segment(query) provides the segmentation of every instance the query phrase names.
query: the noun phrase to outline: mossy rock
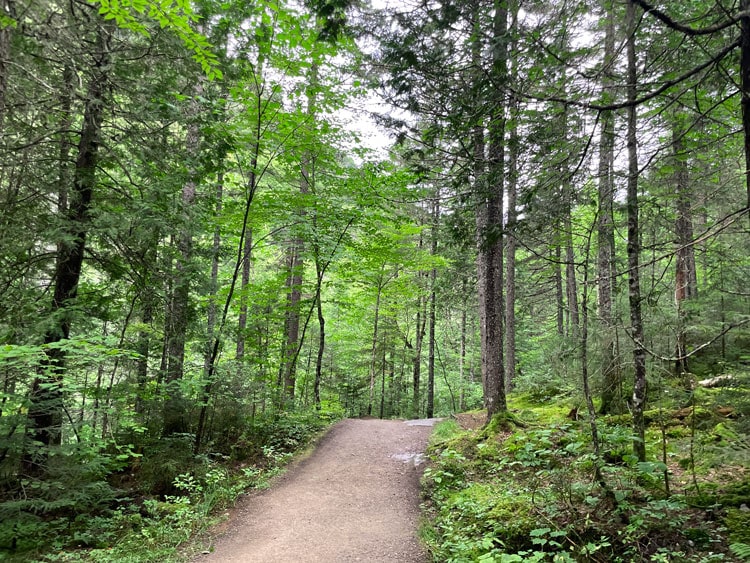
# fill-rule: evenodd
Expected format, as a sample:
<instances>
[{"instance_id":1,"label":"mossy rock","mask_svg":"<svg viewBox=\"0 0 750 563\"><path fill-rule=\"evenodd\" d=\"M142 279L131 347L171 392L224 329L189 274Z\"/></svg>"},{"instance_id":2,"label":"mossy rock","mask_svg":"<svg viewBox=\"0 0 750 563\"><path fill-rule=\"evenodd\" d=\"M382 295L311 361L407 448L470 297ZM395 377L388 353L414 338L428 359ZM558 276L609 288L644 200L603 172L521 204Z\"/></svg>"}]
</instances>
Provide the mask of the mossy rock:
<instances>
[{"instance_id":1,"label":"mossy rock","mask_svg":"<svg viewBox=\"0 0 750 563\"><path fill-rule=\"evenodd\" d=\"M723 506L732 507L739 507L743 505L750 506L750 481L747 480L729 485L724 492L719 498L720 501ZM746 514L750 514L749 510Z\"/></svg>"},{"instance_id":2,"label":"mossy rock","mask_svg":"<svg viewBox=\"0 0 750 563\"><path fill-rule=\"evenodd\" d=\"M428 449L428 454L436 455L443 451L452 450L468 458L474 458L477 453L477 439L473 433L469 432L464 432L438 443L431 444Z\"/></svg>"},{"instance_id":3,"label":"mossy rock","mask_svg":"<svg viewBox=\"0 0 750 563\"><path fill-rule=\"evenodd\" d=\"M704 529L700 528L688 528L684 530L684 536L693 542L696 546L701 547L705 547L711 544L711 536L709 532Z\"/></svg>"},{"instance_id":4,"label":"mossy rock","mask_svg":"<svg viewBox=\"0 0 750 563\"><path fill-rule=\"evenodd\" d=\"M529 498L491 484L483 483L475 483L453 495L443 509L466 531L472 530L483 535L491 532L509 550L516 550L530 547L530 533L536 526L536 522L531 512L531 503Z\"/></svg>"},{"instance_id":5,"label":"mossy rock","mask_svg":"<svg viewBox=\"0 0 750 563\"><path fill-rule=\"evenodd\" d=\"M668 432L673 432L675 428L691 428L695 419L695 427L699 429L705 429L710 428L715 424L721 420L721 416L712 410L702 407L687 407L677 410L651 409L644 412L644 421L646 425L659 424L663 424L669 429ZM633 421L631 413L617 415L610 415L603 417L603 420L609 424L621 426L627 426L632 425Z\"/></svg>"},{"instance_id":6,"label":"mossy rock","mask_svg":"<svg viewBox=\"0 0 750 563\"><path fill-rule=\"evenodd\" d=\"M628 426L632 425L632 415L629 413L623 413L625 414L611 415L607 415L601 418L608 424L615 426Z\"/></svg>"},{"instance_id":7,"label":"mossy rock","mask_svg":"<svg viewBox=\"0 0 750 563\"><path fill-rule=\"evenodd\" d=\"M507 493L497 496L495 505L488 515L493 522L493 527L498 537L507 548L517 550L529 547L530 531L538 526L530 511L531 502L528 498Z\"/></svg>"},{"instance_id":8,"label":"mossy rock","mask_svg":"<svg viewBox=\"0 0 750 563\"><path fill-rule=\"evenodd\" d=\"M750 506L750 481L746 480L729 485L721 491L716 483L705 483L701 485L701 495L691 495L688 500L692 505L707 507L717 505L730 509L736 509L743 505ZM746 514L750 514L749 510Z\"/></svg>"}]
</instances>

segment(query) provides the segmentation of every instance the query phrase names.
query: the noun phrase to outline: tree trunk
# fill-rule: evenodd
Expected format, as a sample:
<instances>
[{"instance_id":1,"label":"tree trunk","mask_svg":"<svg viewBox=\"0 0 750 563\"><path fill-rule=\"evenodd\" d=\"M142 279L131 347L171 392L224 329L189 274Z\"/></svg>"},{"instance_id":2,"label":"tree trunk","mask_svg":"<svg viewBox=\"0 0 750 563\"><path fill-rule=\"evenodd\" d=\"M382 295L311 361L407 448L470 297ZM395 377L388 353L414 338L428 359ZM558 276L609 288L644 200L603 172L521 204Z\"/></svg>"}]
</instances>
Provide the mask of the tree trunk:
<instances>
[{"instance_id":1,"label":"tree trunk","mask_svg":"<svg viewBox=\"0 0 750 563\"><path fill-rule=\"evenodd\" d=\"M167 358L167 366L163 384L166 396L163 408L163 432L165 436L187 432L189 427L187 405L181 391L179 383L184 374L185 351L190 311L191 265L193 258L192 218L197 188L197 172L191 163L188 173L188 178L183 187L181 195L182 223L177 241L178 253L174 274L168 327L169 331L166 350ZM193 89L193 96L189 103L187 111L188 124L185 145L188 162L196 162L200 149L200 128L198 119L201 109L199 100L203 94L202 78L198 78Z\"/></svg>"},{"instance_id":2,"label":"tree trunk","mask_svg":"<svg viewBox=\"0 0 750 563\"><path fill-rule=\"evenodd\" d=\"M562 265L562 251L559 243L555 243L553 263L554 265L554 273L553 275L555 284L556 304L556 317L557 333L560 338L565 336L564 314L565 312L565 306L563 286Z\"/></svg>"},{"instance_id":3,"label":"tree trunk","mask_svg":"<svg viewBox=\"0 0 750 563\"><path fill-rule=\"evenodd\" d=\"M385 415L386 378L387 366L387 349L388 333L384 333L382 350L381 369L381 393L379 409L379 418L383 419Z\"/></svg>"},{"instance_id":4,"label":"tree trunk","mask_svg":"<svg viewBox=\"0 0 750 563\"><path fill-rule=\"evenodd\" d=\"M371 348L369 372L369 396L367 412L368 417L372 414L372 409L374 398L374 391L376 371L375 367L376 365L377 340L378 336L381 297L383 288L383 279L382 274L378 281L377 294L374 315L373 335Z\"/></svg>"},{"instance_id":5,"label":"tree trunk","mask_svg":"<svg viewBox=\"0 0 750 563\"><path fill-rule=\"evenodd\" d=\"M598 182L597 267L598 289L598 313L601 324L602 379L601 414L621 413L624 409L621 391L620 373L615 364L615 349L612 308L613 290L612 284L615 274L614 222L613 215L614 183L613 165L614 159L614 113L606 110L601 116L601 132L599 142ZM615 30L612 0L605 0L606 18L602 97L604 103L609 103L614 95L611 76L615 57Z\"/></svg>"},{"instance_id":6,"label":"tree trunk","mask_svg":"<svg viewBox=\"0 0 750 563\"><path fill-rule=\"evenodd\" d=\"M316 304L319 329L318 347L314 385L314 398L316 410L321 410L321 404L320 387L322 378L322 374L326 335L325 330L325 318L323 314L321 290L321 283L322 275L319 257L316 256L316 269L317 277L319 281L316 286Z\"/></svg>"},{"instance_id":7,"label":"tree trunk","mask_svg":"<svg viewBox=\"0 0 750 563\"><path fill-rule=\"evenodd\" d=\"M741 47L740 59L741 91L742 95L741 99L745 166L746 190L747 195L746 204L746 212L748 216L748 220L750 223L750 16L745 16L740 18L741 30ZM750 0L740 0L740 12L747 13L750 9Z\"/></svg>"},{"instance_id":8,"label":"tree trunk","mask_svg":"<svg viewBox=\"0 0 750 563\"><path fill-rule=\"evenodd\" d=\"M265 58L261 51L258 58L255 81L255 92L256 96L255 103L256 120L254 124L254 135L249 175L246 186L247 196L252 199L257 188L258 168L263 130L262 125L263 108L264 108L262 95L264 82L263 73ZM240 301L238 321L238 330L235 356L238 363L243 361L245 353L245 344L248 314L248 289L250 281L252 246L252 229L246 224L242 261L242 274L240 290Z\"/></svg>"},{"instance_id":9,"label":"tree trunk","mask_svg":"<svg viewBox=\"0 0 750 563\"><path fill-rule=\"evenodd\" d=\"M429 318L430 326L428 340L428 374L427 395L426 418L434 418L435 365L435 335L436 313L436 291L437 269L433 267L430 273L430 285ZM433 202L431 244L431 256L437 256L440 215L440 192L438 188L436 197Z\"/></svg>"},{"instance_id":10,"label":"tree trunk","mask_svg":"<svg viewBox=\"0 0 750 563\"><path fill-rule=\"evenodd\" d=\"M250 280L252 261L252 229L248 226L245 233L243 244L242 267L241 280L240 299L238 319L238 329L235 354L235 358L240 365L244 359L245 353L245 343L247 336L248 306L248 291ZM254 168L250 175L253 185L255 178Z\"/></svg>"},{"instance_id":11,"label":"tree trunk","mask_svg":"<svg viewBox=\"0 0 750 563\"><path fill-rule=\"evenodd\" d=\"M627 126L627 144L629 167L627 186L627 229L628 233L627 248L629 275L629 302L631 326L631 333L634 343L633 353L634 365L634 383L631 408L632 412L634 438L633 443L633 452L640 462L646 460L644 411L646 403L647 384L646 379L646 355L644 347L644 334L641 310L639 216L638 190L637 125L637 115L635 102L637 98L635 35L636 23L634 2L628 0L626 16L627 26L627 97L629 104Z\"/></svg>"},{"instance_id":12,"label":"tree trunk","mask_svg":"<svg viewBox=\"0 0 750 563\"><path fill-rule=\"evenodd\" d=\"M564 220L565 252L566 257L565 260L565 292L568 309L567 308L569 322L568 327L569 332L568 336L574 339L578 338L579 328L580 323L577 290L577 286L575 256L573 245L573 239L570 204L568 206Z\"/></svg>"},{"instance_id":13,"label":"tree trunk","mask_svg":"<svg viewBox=\"0 0 750 563\"><path fill-rule=\"evenodd\" d=\"M421 355L426 326L426 300L420 296L418 302L418 308L416 320L416 331L414 353L412 361L413 365L412 376L412 418L419 418L420 414L420 398L421 376Z\"/></svg>"},{"instance_id":14,"label":"tree trunk","mask_svg":"<svg viewBox=\"0 0 750 563\"><path fill-rule=\"evenodd\" d=\"M223 328L223 320L217 331L217 319L218 279L219 264L221 245L221 232L219 224L222 208L224 173L220 169L217 180L216 203L215 211L216 225L213 235L213 244L211 256L211 273L210 278L209 301L207 313L207 340L204 355L204 375L203 392L200 398L200 409L195 436L194 447L195 453L199 453L208 414L208 409L214 376L215 348L221 337L221 332Z\"/></svg>"},{"instance_id":15,"label":"tree trunk","mask_svg":"<svg viewBox=\"0 0 750 563\"><path fill-rule=\"evenodd\" d=\"M135 412L140 415L144 415L146 411L146 406L144 401L144 397L148 378L148 367L151 345L151 340L150 331L148 330L139 330L137 340L136 349L139 355L136 364L137 393L135 404ZM149 328L153 320L153 310L154 302L150 290L147 290L142 292L141 315L141 324Z\"/></svg>"},{"instance_id":16,"label":"tree trunk","mask_svg":"<svg viewBox=\"0 0 750 563\"><path fill-rule=\"evenodd\" d=\"M74 306L81 274L87 233L91 221L90 210L93 195L96 185L96 170L99 158L99 149L110 58L109 45L110 36L109 25L100 21L97 31L97 51L86 99L74 171L72 190L66 216L66 230L64 242L59 243L55 267L54 288L51 309L52 324L44 335L44 344L52 344L69 339ZM50 447L60 445L62 437L62 424L64 409L62 383L65 354L59 347L52 346L47 349L46 358L33 383L29 399L27 436L31 442L39 442L44 448L36 453L26 452L24 462L28 471L34 473L43 471Z\"/></svg>"},{"instance_id":17,"label":"tree trunk","mask_svg":"<svg viewBox=\"0 0 750 563\"><path fill-rule=\"evenodd\" d=\"M459 409L463 412L466 408L466 389L468 384L465 371L467 348L467 340L466 336L467 330L467 304L465 299L463 300L461 314L460 337L459 374L460 388ZM466 280L464 278L463 285L465 291Z\"/></svg>"},{"instance_id":18,"label":"tree trunk","mask_svg":"<svg viewBox=\"0 0 750 563\"><path fill-rule=\"evenodd\" d=\"M488 129L489 134L487 184L477 213L484 225L484 231L478 231L480 262L482 266L478 273L480 278L484 278L483 293L480 297L480 308L484 309L486 328L483 343L483 359L486 363L484 386L484 397L488 420L497 414L507 410L504 381L503 350L503 213L505 138L505 100L501 88L507 78L507 6L504 1L496 0L494 6L492 62L491 74L499 92L494 102Z\"/></svg>"},{"instance_id":19,"label":"tree trunk","mask_svg":"<svg viewBox=\"0 0 750 563\"><path fill-rule=\"evenodd\" d=\"M575 254L573 242L572 212L574 204L574 197L572 183L568 167L569 155L566 155L563 166L562 195L564 212L562 229L565 246L565 294L567 303L568 335L574 340L578 338L580 324L576 272ZM562 137L567 140L569 135L568 126L568 114L567 109L563 109L562 116Z\"/></svg>"},{"instance_id":20,"label":"tree trunk","mask_svg":"<svg viewBox=\"0 0 750 563\"><path fill-rule=\"evenodd\" d=\"M682 140L683 130L679 123L680 114L673 116L672 131L672 143L675 172L674 177L676 197L676 220L675 224L676 244L675 302L677 314L677 329L675 355L677 359L675 363L675 373L679 376L688 372L687 349L685 329L686 317L684 302L697 296L697 278L695 258L693 243L693 227L691 207L692 203L692 192L689 181L689 176L686 160L686 156Z\"/></svg>"},{"instance_id":21,"label":"tree trunk","mask_svg":"<svg viewBox=\"0 0 750 563\"><path fill-rule=\"evenodd\" d=\"M293 405L295 396L296 374L296 360L299 346L300 312L304 265L303 258L305 242L302 236L295 236L288 252L288 262L289 272L287 280L287 299L285 351L283 362L283 402ZM303 149L300 166L300 193L303 197L310 193L313 154L307 149ZM307 115L314 122L316 111L318 76L318 66L316 61L311 66L307 94L308 98ZM297 211L301 219L306 215L303 207Z\"/></svg>"},{"instance_id":22,"label":"tree trunk","mask_svg":"<svg viewBox=\"0 0 750 563\"><path fill-rule=\"evenodd\" d=\"M515 327L516 283L516 260L517 196L518 162L520 143L518 132L518 122L519 104L515 96L511 101L511 111L514 113L510 132L509 145L510 150L508 166L507 197L507 208L506 213L507 219L506 238L505 299L505 375L504 382L506 393L511 391L516 373L516 331Z\"/></svg>"},{"instance_id":23,"label":"tree trunk","mask_svg":"<svg viewBox=\"0 0 750 563\"><path fill-rule=\"evenodd\" d=\"M9 24L4 27L0 26L0 136L2 136L4 125L6 110L6 95L8 83L8 64L11 60L11 41L13 29ZM0 14L9 17L15 17L14 0L0 0Z\"/></svg>"},{"instance_id":24,"label":"tree trunk","mask_svg":"<svg viewBox=\"0 0 750 563\"><path fill-rule=\"evenodd\" d=\"M69 132L73 126L72 100L75 90L75 74L73 69L68 63L63 70L63 82L66 88L61 94L61 100L59 146L58 205L58 213L63 217L67 211L71 172L70 161L70 154L74 146Z\"/></svg>"}]
</instances>

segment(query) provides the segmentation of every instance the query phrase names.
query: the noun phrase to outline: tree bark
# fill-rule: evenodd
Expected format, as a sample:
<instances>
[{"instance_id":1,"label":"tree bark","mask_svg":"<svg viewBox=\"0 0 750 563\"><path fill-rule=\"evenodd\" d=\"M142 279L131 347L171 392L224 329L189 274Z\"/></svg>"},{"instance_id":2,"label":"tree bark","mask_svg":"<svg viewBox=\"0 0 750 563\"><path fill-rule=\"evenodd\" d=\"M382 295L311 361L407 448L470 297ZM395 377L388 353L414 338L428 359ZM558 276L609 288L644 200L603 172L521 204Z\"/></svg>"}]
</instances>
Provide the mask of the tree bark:
<instances>
[{"instance_id":1,"label":"tree bark","mask_svg":"<svg viewBox=\"0 0 750 563\"><path fill-rule=\"evenodd\" d=\"M412 360L413 367L412 372L412 418L419 418L420 414L420 399L421 377L421 355L425 333L427 316L426 311L426 300L421 295L418 300L418 308L416 320L416 331L414 353Z\"/></svg>"},{"instance_id":2,"label":"tree bark","mask_svg":"<svg viewBox=\"0 0 750 563\"><path fill-rule=\"evenodd\" d=\"M383 274L382 272L378 282L377 294L374 314L373 333L371 348L369 372L369 396L367 412L368 417L372 414L372 409L374 398L374 392L376 372L376 359L380 309L382 291L383 289Z\"/></svg>"},{"instance_id":3,"label":"tree bark","mask_svg":"<svg viewBox=\"0 0 750 563\"><path fill-rule=\"evenodd\" d=\"M602 414L621 413L624 407L621 394L622 383L615 361L615 349L612 308L613 282L615 275L614 223L613 214L614 184L613 166L614 158L614 113L606 110L601 116L601 132L599 142L598 181L597 267L598 289L598 313L601 324L602 384L601 406L600 410ZM605 0L605 10L606 26L605 30L602 96L604 103L610 103L614 95L611 73L615 57L615 30L612 0Z\"/></svg>"},{"instance_id":4,"label":"tree bark","mask_svg":"<svg viewBox=\"0 0 750 563\"><path fill-rule=\"evenodd\" d=\"M190 311L191 268L193 257L192 215L196 196L198 172L191 163L187 180L183 186L181 196L182 223L180 232L177 238L178 257L175 266L170 304L166 352L167 356L167 365L162 387L166 395L163 410L163 435L167 436L187 432L189 427L186 403L180 388L179 381L183 378L185 353ZM193 96L188 105L187 112L188 124L185 142L187 159L192 163L197 161L200 149L201 135L198 119L201 109L199 100L204 93L202 78L198 78L193 88Z\"/></svg>"},{"instance_id":5,"label":"tree bark","mask_svg":"<svg viewBox=\"0 0 750 563\"><path fill-rule=\"evenodd\" d=\"M151 338L149 330L139 330L136 348L139 356L136 362L136 369L137 391L135 406L135 410L137 414L142 415L146 413L146 405L144 399L145 392L148 379L148 366L151 349ZM150 326L153 320L153 312L154 302L150 290L142 290L141 303L141 323L145 326Z\"/></svg>"},{"instance_id":6,"label":"tree bark","mask_svg":"<svg viewBox=\"0 0 750 563\"><path fill-rule=\"evenodd\" d=\"M434 418L435 366L435 335L436 313L436 291L437 269L433 267L430 273L430 285L429 318L430 326L428 340L428 374L426 416L428 418ZM438 188L435 200L433 202L431 244L431 256L435 257L437 255L440 214L440 193Z\"/></svg>"},{"instance_id":7,"label":"tree bark","mask_svg":"<svg viewBox=\"0 0 750 563\"><path fill-rule=\"evenodd\" d=\"M635 101L637 97L637 82L635 40L636 20L633 0L628 0L626 13L627 31L627 98L630 103L627 115L627 146L629 167L627 185L627 229L628 233L627 248L629 275L629 302L631 326L631 335L634 342L633 352L634 366L634 385L631 405L633 424L633 452L639 461L646 461L644 412L647 398L646 365L646 353L644 347L644 336L641 307L640 268L640 244L638 191L637 124L637 115Z\"/></svg>"},{"instance_id":8,"label":"tree bark","mask_svg":"<svg viewBox=\"0 0 750 563\"><path fill-rule=\"evenodd\" d=\"M504 382L506 393L511 391L516 373L516 332L515 328L516 284L516 258L517 198L518 160L520 148L520 142L518 132L518 122L519 104L515 96L511 101L511 110L513 114L509 138L509 150L507 193L507 207L506 214L507 220L506 237L505 300L505 375Z\"/></svg>"},{"instance_id":9,"label":"tree bark","mask_svg":"<svg viewBox=\"0 0 750 563\"><path fill-rule=\"evenodd\" d=\"M256 120L254 124L254 135L248 179L246 185L247 197L252 198L257 188L258 168L263 130L262 126L264 81L263 77L265 58L261 49L258 58L255 77L255 104ZM246 224L242 261L242 274L240 290L240 301L238 321L238 330L235 357L239 364L244 360L248 314L248 303L249 299L247 294L250 281L252 246L252 229Z\"/></svg>"},{"instance_id":10,"label":"tree bark","mask_svg":"<svg viewBox=\"0 0 750 563\"><path fill-rule=\"evenodd\" d=\"M283 387L282 392L283 402L293 405L295 396L296 376L296 361L299 345L301 292L302 288L304 264L303 257L305 246L305 242L302 236L295 236L289 249L287 258L289 270L287 281L287 298L285 351L283 362ZM310 193L313 154L305 148L302 153L300 168L300 194L303 198ZM314 121L316 112L318 77L318 66L316 61L311 66L307 94L308 98L307 115L309 119ZM299 208L298 213L301 218L306 214L304 208Z\"/></svg>"},{"instance_id":11,"label":"tree bark","mask_svg":"<svg viewBox=\"0 0 750 563\"><path fill-rule=\"evenodd\" d=\"M564 318L565 310L565 305L563 285L562 266L562 252L560 244L556 242L554 249L554 276L556 299L556 317L557 333L559 337L565 337L565 332Z\"/></svg>"},{"instance_id":12,"label":"tree bark","mask_svg":"<svg viewBox=\"0 0 750 563\"><path fill-rule=\"evenodd\" d=\"M91 220L90 211L93 194L96 187L96 176L110 60L110 37L109 24L99 21L97 31L97 46L85 103L69 205L66 214L66 235L64 241L59 244L56 258L53 295L51 307L52 324L44 335L44 344L54 344L69 339L74 305L81 276L87 233ZM52 346L47 349L46 358L33 383L29 398L27 438L43 445L42 451L25 453L24 466L31 472L43 471L50 448L61 444L64 408L62 382L66 354L58 347Z\"/></svg>"},{"instance_id":13,"label":"tree bark","mask_svg":"<svg viewBox=\"0 0 750 563\"><path fill-rule=\"evenodd\" d=\"M467 305L465 297L462 303L460 331L460 344L459 367L460 395L459 393L459 409L463 412L466 408L466 389L468 384L465 372L467 349ZM466 279L463 279L463 290L462 294L465 294Z\"/></svg>"},{"instance_id":14,"label":"tree bark","mask_svg":"<svg viewBox=\"0 0 750 563\"><path fill-rule=\"evenodd\" d=\"M741 100L745 165L746 191L747 195L746 202L746 212L748 216L748 220L750 223L750 16L745 16L740 19L741 37L740 50ZM740 0L740 12L747 13L750 9L750 0Z\"/></svg>"},{"instance_id":15,"label":"tree bark","mask_svg":"<svg viewBox=\"0 0 750 563\"><path fill-rule=\"evenodd\" d=\"M3 133L6 110L6 97L8 82L8 65L11 60L11 41L13 30L11 26L0 27L0 137ZM9 17L15 17L15 8L13 0L0 0L0 14Z\"/></svg>"},{"instance_id":16,"label":"tree bark","mask_svg":"<svg viewBox=\"0 0 750 563\"><path fill-rule=\"evenodd\" d=\"M477 122L472 129L473 187L476 200L475 222L477 255L476 259L477 277L478 311L480 330L480 361L483 390L486 390L488 360L487 335L487 312L486 297L490 289L487 274L487 254L484 250L484 239L488 225L487 188L486 147L483 108L479 108ZM472 65L476 74L474 87L479 92L484 76L482 65L482 52L480 14L478 1L473 10L474 23L473 21L474 33L471 49Z\"/></svg>"},{"instance_id":17,"label":"tree bark","mask_svg":"<svg viewBox=\"0 0 750 563\"><path fill-rule=\"evenodd\" d=\"M674 176L676 199L676 219L675 224L676 246L675 301L677 316L677 330L675 352L675 373L679 376L688 372L687 348L685 327L686 319L684 302L697 296L697 275L694 249L693 245L692 196L684 146L682 139L684 132L679 122L680 114L673 116L672 131L672 142L674 166L675 171Z\"/></svg>"},{"instance_id":18,"label":"tree bark","mask_svg":"<svg viewBox=\"0 0 750 563\"><path fill-rule=\"evenodd\" d=\"M507 78L507 33L508 13L506 1L496 0L494 5L492 61L491 74L496 87L496 93L488 129L488 180L486 194L486 228L484 233L479 233L481 241L480 252L484 254L484 269L479 275L486 278L486 288L480 307L484 307L486 316L485 360L487 364L484 393L488 419L507 410L504 381L503 322L504 318L503 287L503 206L505 163L505 98L502 88Z\"/></svg>"},{"instance_id":19,"label":"tree bark","mask_svg":"<svg viewBox=\"0 0 750 563\"><path fill-rule=\"evenodd\" d=\"M321 400L320 389L322 378L323 363L326 339L325 324L325 318L323 314L321 289L322 281L322 273L319 255L317 251L315 263L318 282L316 285L316 304L319 329L318 347L314 385L314 398L316 410L321 410Z\"/></svg>"},{"instance_id":20,"label":"tree bark","mask_svg":"<svg viewBox=\"0 0 750 563\"><path fill-rule=\"evenodd\" d=\"M235 353L235 358L239 364L244 360L245 352L245 343L247 336L248 310L248 291L252 266L252 228L248 227L246 230L243 245L240 299L238 319L238 329ZM249 174L254 185L255 174L254 170Z\"/></svg>"}]
</instances>

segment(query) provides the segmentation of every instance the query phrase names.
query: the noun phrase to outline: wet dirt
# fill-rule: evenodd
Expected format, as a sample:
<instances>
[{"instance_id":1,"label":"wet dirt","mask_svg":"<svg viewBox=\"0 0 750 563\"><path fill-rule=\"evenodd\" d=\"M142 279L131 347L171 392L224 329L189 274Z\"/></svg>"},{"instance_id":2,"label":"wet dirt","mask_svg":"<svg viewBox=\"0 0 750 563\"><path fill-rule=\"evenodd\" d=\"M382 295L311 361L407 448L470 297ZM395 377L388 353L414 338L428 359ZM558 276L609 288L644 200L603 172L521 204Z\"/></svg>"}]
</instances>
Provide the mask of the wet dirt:
<instances>
[{"instance_id":1,"label":"wet dirt","mask_svg":"<svg viewBox=\"0 0 750 563\"><path fill-rule=\"evenodd\" d=\"M194 563L313 563L317 562L426 563L429 559L417 536L419 516L419 481L424 465L423 451L436 420L405 421L348 419L337 423L321 441L313 454L280 478L269 490L249 495L240 503L224 534L216 538L207 553L194 559Z\"/></svg>"}]
</instances>

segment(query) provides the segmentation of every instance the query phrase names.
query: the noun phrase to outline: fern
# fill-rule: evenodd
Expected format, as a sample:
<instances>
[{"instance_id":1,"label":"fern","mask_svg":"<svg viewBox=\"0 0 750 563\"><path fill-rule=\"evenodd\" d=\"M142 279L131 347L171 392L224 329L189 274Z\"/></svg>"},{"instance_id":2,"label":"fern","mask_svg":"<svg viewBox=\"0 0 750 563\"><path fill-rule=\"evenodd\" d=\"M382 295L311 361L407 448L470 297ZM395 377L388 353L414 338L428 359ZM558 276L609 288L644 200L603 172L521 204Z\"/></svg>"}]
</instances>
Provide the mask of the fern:
<instances>
[{"instance_id":1,"label":"fern","mask_svg":"<svg viewBox=\"0 0 750 563\"><path fill-rule=\"evenodd\" d=\"M742 543L732 543L729 547L730 551L736 556L743 561L750 561L750 544Z\"/></svg>"}]
</instances>

